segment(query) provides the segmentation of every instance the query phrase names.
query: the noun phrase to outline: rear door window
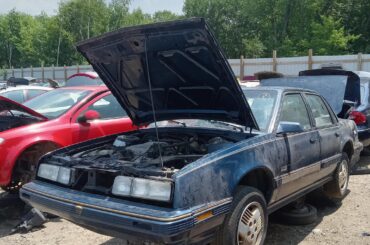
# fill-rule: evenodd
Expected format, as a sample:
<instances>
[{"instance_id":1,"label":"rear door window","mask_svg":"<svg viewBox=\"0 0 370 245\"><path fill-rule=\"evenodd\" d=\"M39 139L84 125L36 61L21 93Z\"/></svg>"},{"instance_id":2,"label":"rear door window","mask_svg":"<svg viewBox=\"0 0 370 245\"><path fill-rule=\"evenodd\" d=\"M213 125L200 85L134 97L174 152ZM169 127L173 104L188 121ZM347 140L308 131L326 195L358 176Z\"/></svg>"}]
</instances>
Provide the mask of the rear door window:
<instances>
[{"instance_id":1,"label":"rear door window","mask_svg":"<svg viewBox=\"0 0 370 245\"><path fill-rule=\"evenodd\" d=\"M315 95L308 94L307 97L307 101L310 107L315 123L316 127L322 127L329 126L333 124L329 111L323 100L319 96Z\"/></svg>"}]
</instances>

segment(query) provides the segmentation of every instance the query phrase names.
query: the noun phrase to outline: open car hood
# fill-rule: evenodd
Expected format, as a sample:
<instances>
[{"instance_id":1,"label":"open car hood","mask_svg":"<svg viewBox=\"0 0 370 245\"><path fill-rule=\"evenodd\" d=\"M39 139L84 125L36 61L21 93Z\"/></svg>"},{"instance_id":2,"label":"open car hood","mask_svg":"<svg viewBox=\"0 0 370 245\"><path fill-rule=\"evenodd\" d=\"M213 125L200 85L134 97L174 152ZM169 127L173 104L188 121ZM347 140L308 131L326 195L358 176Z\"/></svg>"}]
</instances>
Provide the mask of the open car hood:
<instances>
[{"instance_id":1,"label":"open car hood","mask_svg":"<svg viewBox=\"0 0 370 245\"><path fill-rule=\"evenodd\" d=\"M80 43L76 47L87 59L127 112L134 123L140 125L163 120L194 118L227 121L259 129L256 121L237 81L227 61L209 28L202 17L189 19L124 28Z\"/></svg>"},{"instance_id":2,"label":"open car hood","mask_svg":"<svg viewBox=\"0 0 370 245\"><path fill-rule=\"evenodd\" d=\"M26 113L39 118L43 120L47 120L47 118L39 113L35 111L16 102L2 96L0 96L0 112L12 110Z\"/></svg>"}]
</instances>

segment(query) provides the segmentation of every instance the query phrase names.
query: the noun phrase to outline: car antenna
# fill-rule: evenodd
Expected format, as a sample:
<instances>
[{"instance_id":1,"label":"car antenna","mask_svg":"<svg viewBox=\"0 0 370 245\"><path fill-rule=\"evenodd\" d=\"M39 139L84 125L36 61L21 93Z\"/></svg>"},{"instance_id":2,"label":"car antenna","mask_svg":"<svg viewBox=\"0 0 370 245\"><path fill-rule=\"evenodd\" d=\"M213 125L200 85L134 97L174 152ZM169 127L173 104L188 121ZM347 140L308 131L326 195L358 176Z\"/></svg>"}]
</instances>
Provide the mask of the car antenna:
<instances>
[{"instance_id":1,"label":"car antenna","mask_svg":"<svg viewBox=\"0 0 370 245\"><path fill-rule=\"evenodd\" d=\"M154 120L155 130L158 144L157 142L161 164L161 167L162 169L164 165L163 161L161 148L160 143L158 130L156 116L154 104L152 89L151 82L151 78L149 68L148 58L147 49L147 36L145 39L145 53L146 67L148 80L149 90L152 108L153 118Z\"/></svg>"}]
</instances>

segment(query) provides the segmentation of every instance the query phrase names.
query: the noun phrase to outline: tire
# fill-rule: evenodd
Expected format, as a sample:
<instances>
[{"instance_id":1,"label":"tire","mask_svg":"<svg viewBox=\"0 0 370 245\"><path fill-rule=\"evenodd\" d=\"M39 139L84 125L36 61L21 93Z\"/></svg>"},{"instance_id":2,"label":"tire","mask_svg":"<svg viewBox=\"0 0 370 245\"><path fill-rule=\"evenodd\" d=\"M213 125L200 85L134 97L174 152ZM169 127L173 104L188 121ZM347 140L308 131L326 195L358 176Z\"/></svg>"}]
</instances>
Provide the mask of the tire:
<instances>
[{"instance_id":1,"label":"tire","mask_svg":"<svg viewBox=\"0 0 370 245\"><path fill-rule=\"evenodd\" d=\"M346 195L348 190L349 174L349 159L346 153L342 153L342 158L334 174L334 179L328 183L324 185L323 189L326 196L332 199L338 200L342 200Z\"/></svg>"},{"instance_id":2,"label":"tire","mask_svg":"<svg viewBox=\"0 0 370 245\"><path fill-rule=\"evenodd\" d=\"M244 187L239 187L234 198L231 211L226 217L224 222L217 234L215 244L222 245L231 245L248 244L259 245L263 244L267 233L268 217L265 198L261 192L255 188L243 186ZM245 240L245 244L241 242Z\"/></svg>"},{"instance_id":3,"label":"tire","mask_svg":"<svg viewBox=\"0 0 370 245\"><path fill-rule=\"evenodd\" d=\"M309 204L304 204L302 207L298 208L293 208L288 207L278 211L275 215L276 220L280 223L286 224L289 225L306 225L311 224L317 221L317 209L313 206Z\"/></svg>"}]
</instances>

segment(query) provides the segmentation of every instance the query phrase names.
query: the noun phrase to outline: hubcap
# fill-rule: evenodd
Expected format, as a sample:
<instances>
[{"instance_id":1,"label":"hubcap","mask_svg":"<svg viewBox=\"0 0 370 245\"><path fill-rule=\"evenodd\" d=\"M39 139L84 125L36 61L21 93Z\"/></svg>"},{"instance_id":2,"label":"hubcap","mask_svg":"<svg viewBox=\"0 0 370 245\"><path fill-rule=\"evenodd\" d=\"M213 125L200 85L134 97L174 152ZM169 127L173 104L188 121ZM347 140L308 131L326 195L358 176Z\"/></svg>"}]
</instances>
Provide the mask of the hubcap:
<instances>
[{"instance_id":1,"label":"hubcap","mask_svg":"<svg viewBox=\"0 0 370 245\"><path fill-rule=\"evenodd\" d=\"M343 191L347 188L348 176L348 172L347 165L345 160L343 160L340 165L339 172L339 176L338 180L341 191Z\"/></svg>"},{"instance_id":2,"label":"hubcap","mask_svg":"<svg viewBox=\"0 0 370 245\"><path fill-rule=\"evenodd\" d=\"M237 243L244 245L254 245L261 244L263 234L264 226L265 226L264 221L264 212L261 205L257 202L253 202L249 204L244 210L239 220L238 228L237 233Z\"/></svg>"}]
</instances>

